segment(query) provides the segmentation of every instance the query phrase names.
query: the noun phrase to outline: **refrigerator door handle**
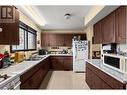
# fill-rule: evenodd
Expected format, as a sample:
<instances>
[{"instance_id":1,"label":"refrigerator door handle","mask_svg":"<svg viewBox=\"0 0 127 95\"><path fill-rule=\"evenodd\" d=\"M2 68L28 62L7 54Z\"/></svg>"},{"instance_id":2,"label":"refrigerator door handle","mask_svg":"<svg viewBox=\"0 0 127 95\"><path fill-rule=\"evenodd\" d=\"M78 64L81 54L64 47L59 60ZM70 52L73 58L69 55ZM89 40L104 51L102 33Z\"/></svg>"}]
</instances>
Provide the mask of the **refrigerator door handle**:
<instances>
[{"instance_id":1,"label":"refrigerator door handle","mask_svg":"<svg viewBox=\"0 0 127 95\"><path fill-rule=\"evenodd\" d=\"M75 48L75 60L77 57L77 48Z\"/></svg>"}]
</instances>

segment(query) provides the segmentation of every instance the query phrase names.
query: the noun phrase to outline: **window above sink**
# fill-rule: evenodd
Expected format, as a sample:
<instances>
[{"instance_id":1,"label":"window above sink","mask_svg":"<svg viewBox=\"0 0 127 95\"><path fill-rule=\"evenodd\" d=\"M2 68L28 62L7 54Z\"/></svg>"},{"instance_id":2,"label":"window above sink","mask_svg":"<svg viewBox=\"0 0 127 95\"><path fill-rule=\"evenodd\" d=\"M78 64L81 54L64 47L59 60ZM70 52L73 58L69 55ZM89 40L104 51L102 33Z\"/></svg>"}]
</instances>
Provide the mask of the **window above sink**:
<instances>
[{"instance_id":1,"label":"window above sink","mask_svg":"<svg viewBox=\"0 0 127 95\"><path fill-rule=\"evenodd\" d=\"M20 42L19 45L14 45L10 46L10 50L11 52L20 51L30 51L28 50L32 51L30 50L36 50L37 44L36 46L36 41L37 37L35 36L37 36L36 32L38 31L36 31L22 22L20 22L19 29Z\"/></svg>"}]
</instances>

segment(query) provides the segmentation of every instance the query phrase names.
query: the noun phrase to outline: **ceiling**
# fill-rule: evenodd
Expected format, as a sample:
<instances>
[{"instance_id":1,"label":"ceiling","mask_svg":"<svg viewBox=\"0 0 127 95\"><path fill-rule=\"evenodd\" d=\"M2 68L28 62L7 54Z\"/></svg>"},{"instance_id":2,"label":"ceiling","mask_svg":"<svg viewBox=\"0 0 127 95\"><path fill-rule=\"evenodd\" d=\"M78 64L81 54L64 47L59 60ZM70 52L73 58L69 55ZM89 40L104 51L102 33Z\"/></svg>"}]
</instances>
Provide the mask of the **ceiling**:
<instances>
[{"instance_id":1,"label":"ceiling","mask_svg":"<svg viewBox=\"0 0 127 95\"><path fill-rule=\"evenodd\" d=\"M76 30L83 29L84 27L84 18L85 16L93 6L86 6L88 5L82 6L43 6L35 5L37 6L32 6L33 9L41 16L45 19L47 24L45 26L41 26L40 25L41 29L46 30L74 30L78 29ZM71 14L71 15L70 19L65 19L64 15L66 14L67 13Z\"/></svg>"}]
</instances>

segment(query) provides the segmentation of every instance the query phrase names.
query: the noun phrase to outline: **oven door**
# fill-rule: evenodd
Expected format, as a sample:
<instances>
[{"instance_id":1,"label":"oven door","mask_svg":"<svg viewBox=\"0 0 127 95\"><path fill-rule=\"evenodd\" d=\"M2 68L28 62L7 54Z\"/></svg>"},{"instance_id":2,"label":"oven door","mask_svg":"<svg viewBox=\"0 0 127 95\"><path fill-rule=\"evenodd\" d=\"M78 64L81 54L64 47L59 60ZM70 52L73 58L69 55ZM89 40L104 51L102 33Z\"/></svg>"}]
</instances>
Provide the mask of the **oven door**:
<instances>
[{"instance_id":1,"label":"oven door","mask_svg":"<svg viewBox=\"0 0 127 95\"><path fill-rule=\"evenodd\" d=\"M114 67L120 69L120 58L117 58L109 56L104 56L104 63L106 64Z\"/></svg>"},{"instance_id":2,"label":"oven door","mask_svg":"<svg viewBox=\"0 0 127 95\"><path fill-rule=\"evenodd\" d=\"M19 82L14 86L14 90L19 90L20 88L20 86L21 82Z\"/></svg>"}]
</instances>

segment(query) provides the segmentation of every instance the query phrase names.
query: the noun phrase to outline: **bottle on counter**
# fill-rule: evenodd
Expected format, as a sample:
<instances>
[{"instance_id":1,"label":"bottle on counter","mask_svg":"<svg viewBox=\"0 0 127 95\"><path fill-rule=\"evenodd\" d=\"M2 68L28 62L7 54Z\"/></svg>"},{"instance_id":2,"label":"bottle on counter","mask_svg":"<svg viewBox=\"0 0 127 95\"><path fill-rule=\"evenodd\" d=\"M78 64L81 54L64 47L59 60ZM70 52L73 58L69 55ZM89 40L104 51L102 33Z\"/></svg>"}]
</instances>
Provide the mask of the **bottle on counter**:
<instances>
[{"instance_id":1,"label":"bottle on counter","mask_svg":"<svg viewBox=\"0 0 127 95\"><path fill-rule=\"evenodd\" d=\"M10 64L10 58L9 54L7 50L5 50L4 53L4 58L2 58L3 68L8 67Z\"/></svg>"}]
</instances>

